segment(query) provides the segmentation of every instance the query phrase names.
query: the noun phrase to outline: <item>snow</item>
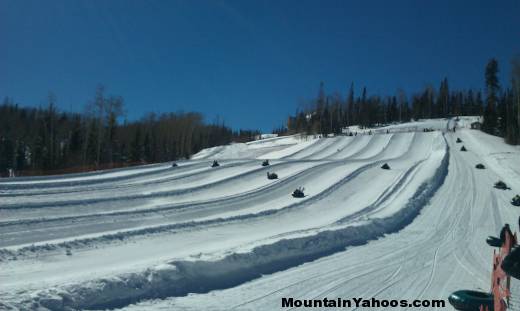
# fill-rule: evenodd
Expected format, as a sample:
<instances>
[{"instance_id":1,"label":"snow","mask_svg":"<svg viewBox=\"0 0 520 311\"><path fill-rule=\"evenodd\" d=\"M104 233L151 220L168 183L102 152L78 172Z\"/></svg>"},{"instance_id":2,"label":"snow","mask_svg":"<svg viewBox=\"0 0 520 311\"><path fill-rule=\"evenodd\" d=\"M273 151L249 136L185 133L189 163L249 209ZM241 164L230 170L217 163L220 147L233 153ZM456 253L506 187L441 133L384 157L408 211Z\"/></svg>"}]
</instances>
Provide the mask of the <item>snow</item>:
<instances>
[{"instance_id":1,"label":"snow","mask_svg":"<svg viewBox=\"0 0 520 311\"><path fill-rule=\"evenodd\" d=\"M165 164L66 177L28 178L0 183L0 309L70 310L74 309L167 310L280 310L282 296L298 299L352 297L403 299L446 299L451 292L460 289L489 289L492 250L483 242L488 235L497 235L503 223L508 222L515 228L520 211L509 204L510 198L520 191L520 148L506 145L498 138L467 128L474 118L461 118L457 123L457 133L447 132L454 120L426 120L392 126L390 132L321 138L296 135L205 149L175 169ZM295 199L289 194L299 186L305 187L305 199ZM491 187L499 179L504 180L513 190L503 191ZM469 152L460 152L456 137L461 138ZM267 180L267 171L279 174L279 180ZM474 170L475 163L484 163L488 169ZM263 158L271 159L271 165L264 167L260 165ZM220 168L209 167L213 159L219 159ZM390 171L379 168L388 162ZM423 132L422 128L434 128L434 132Z\"/></svg>"},{"instance_id":2,"label":"snow","mask_svg":"<svg viewBox=\"0 0 520 311\"><path fill-rule=\"evenodd\" d=\"M116 169L104 171L100 171L85 173L74 174L58 176L53 176L33 177L29 178L25 177L21 177L14 179L12 178L0 180L0 185L31 185L40 186L50 184L55 184L59 183L70 184L77 181L82 182L88 181L111 180L122 177L126 177L134 175L141 175L153 172L164 170L171 166L168 164L162 164L158 165L155 164L125 169Z\"/></svg>"},{"instance_id":3,"label":"snow","mask_svg":"<svg viewBox=\"0 0 520 311\"><path fill-rule=\"evenodd\" d=\"M471 123L476 122L481 122L481 118L477 116L463 116L456 119L422 119L415 121L403 123L398 123L370 128L361 128L358 126L351 126L344 129L345 132L350 133L349 132L367 135L370 132L374 133L401 132L422 131L426 129L431 129L439 131L446 131L453 128L455 125L458 128L469 128Z\"/></svg>"},{"instance_id":4,"label":"snow","mask_svg":"<svg viewBox=\"0 0 520 311\"><path fill-rule=\"evenodd\" d=\"M281 158L277 155L280 151L285 156L292 154L306 147L306 144L302 144L302 142L307 142L311 143L315 140L313 137L302 135L291 135L293 136L275 137L244 143L234 143L224 146L219 146L205 149L192 156L192 160L205 159L234 159L257 158L272 159ZM295 148L290 149L291 146Z\"/></svg>"}]
</instances>

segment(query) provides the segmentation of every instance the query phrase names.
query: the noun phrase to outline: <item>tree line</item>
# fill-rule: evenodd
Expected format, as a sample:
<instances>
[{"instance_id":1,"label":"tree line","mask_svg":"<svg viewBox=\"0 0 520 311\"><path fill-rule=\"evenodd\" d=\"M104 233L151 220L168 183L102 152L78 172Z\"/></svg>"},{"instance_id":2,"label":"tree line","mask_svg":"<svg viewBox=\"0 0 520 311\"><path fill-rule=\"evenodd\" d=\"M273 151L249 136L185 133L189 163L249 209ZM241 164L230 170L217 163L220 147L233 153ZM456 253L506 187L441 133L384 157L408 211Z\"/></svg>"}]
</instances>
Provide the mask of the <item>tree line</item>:
<instances>
[{"instance_id":1,"label":"tree line","mask_svg":"<svg viewBox=\"0 0 520 311\"><path fill-rule=\"evenodd\" d=\"M105 168L112 168L138 164L171 161L189 157L204 148L236 142L251 141L260 132L256 130L234 130L218 119L211 123L205 122L202 114L195 112L182 112L157 114L151 113L136 121L129 122L125 120L124 99L120 96L107 96L104 86L99 86L92 101L87 104L83 113L61 112L56 107L56 96L49 94L45 107L34 108L22 107L9 98L5 98L0 107L0 176L6 176L10 168L20 175L33 175L82 171Z\"/></svg>"},{"instance_id":2,"label":"tree line","mask_svg":"<svg viewBox=\"0 0 520 311\"><path fill-rule=\"evenodd\" d=\"M494 59L490 60L487 65L485 70L486 92L486 105L483 113L484 121L482 125L482 130L490 134L504 137L506 142L510 144L516 145L520 144L520 56L513 58L512 64L511 83L502 90L498 76L499 69L498 62Z\"/></svg>"},{"instance_id":3,"label":"tree line","mask_svg":"<svg viewBox=\"0 0 520 311\"><path fill-rule=\"evenodd\" d=\"M485 73L486 88L484 94L480 91L471 90L451 90L447 77L442 80L438 89L428 86L409 97L403 90L398 90L396 95L390 96L368 95L366 87L356 96L353 82L350 86L345 99L338 93L327 95L325 91L324 82L320 83L317 97L298 109L294 116L289 116L285 131L289 133L295 133L304 132L312 134L318 134L341 133L343 128L354 125L362 127L376 127L396 122L406 122L413 119L442 118L449 118L459 116L484 116L484 121L481 129L491 134L504 137L507 143L520 145L520 56L512 61L511 85L501 88L498 80L498 64L495 59L491 59L486 66ZM282 128L277 132L284 132Z\"/></svg>"},{"instance_id":4,"label":"tree line","mask_svg":"<svg viewBox=\"0 0 520 311\"><path fill-rule=\"evenodd\" d=\"M204 148L238 142L253 140L261 132L254 130L242 130L234 131L222 121L217 120L212 123L205 122L202 114L194 112L148 114L136 121L128 122L125 118L124 99L120 96L108 96L104 87L99 85L91 102L87 104L83 113L61 112L56 107L56 97L51 93L44 108L21 107L8 97L0 106L0 176L5 176L11 168L19 175L47 174L117 167L138 164L170 161L188 157ZM368 95L367 89L363 88L360 94L355 94L352 83L344 99L338 92L331 95L326 94L323 81L319 87L318 96L298 109L295 115L288 118L287 127L282 126L273 131L280 134L303 133L316 134L341 133L343 128L354 125L362 127L375 127L397 122L406 122L412 119L445 118L467 115L483 116L482 130L491 134L504 137L508 144L520 144L520 57L516 57L512 62L511 80L502 86L498 78L499 67L496 59L490 59L484 70L485 90L451 90L447 78L442 79L439 89L429 86L409 97L402 89L392 96Z\"/></svg>"}]
</instances>

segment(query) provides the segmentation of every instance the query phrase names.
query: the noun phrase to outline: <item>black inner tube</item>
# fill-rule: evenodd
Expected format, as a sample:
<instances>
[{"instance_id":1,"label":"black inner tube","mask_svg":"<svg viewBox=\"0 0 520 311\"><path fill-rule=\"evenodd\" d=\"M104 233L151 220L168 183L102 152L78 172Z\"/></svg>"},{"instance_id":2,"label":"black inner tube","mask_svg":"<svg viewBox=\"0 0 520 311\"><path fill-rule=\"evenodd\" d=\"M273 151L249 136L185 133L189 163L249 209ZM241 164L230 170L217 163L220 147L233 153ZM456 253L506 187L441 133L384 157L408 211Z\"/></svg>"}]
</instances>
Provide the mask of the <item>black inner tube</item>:
<instances>
[{"instance_id":1,"label":"black inner tube","mask_svg":"<svg viewBox=\"0 0 520 311\"><path fill-rule=\"evenodd\" d=\"M453 307L458 310L466 311L479 310L480 306L488 307L489 311L494 310L494 304L493 295L489 293L482 292L470 290L461 290L453 293L449 296L448 300Z\"/></svg>"}]
</instances>

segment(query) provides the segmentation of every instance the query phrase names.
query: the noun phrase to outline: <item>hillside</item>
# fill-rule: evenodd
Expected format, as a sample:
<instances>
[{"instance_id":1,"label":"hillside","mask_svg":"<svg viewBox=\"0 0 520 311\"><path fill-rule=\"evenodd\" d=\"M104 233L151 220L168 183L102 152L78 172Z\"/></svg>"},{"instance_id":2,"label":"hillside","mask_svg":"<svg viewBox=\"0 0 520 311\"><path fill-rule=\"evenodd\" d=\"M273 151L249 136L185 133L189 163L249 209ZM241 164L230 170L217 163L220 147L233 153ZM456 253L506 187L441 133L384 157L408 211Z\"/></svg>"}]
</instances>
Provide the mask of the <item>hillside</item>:
<instances>
[{"instance_id":1,"label":"hillside","mask_svg":"<svg viewBox=\"0 0 520 311\"><path fill-rule=\"evenodd\" d=\"M486 236L496 235L507 221L516 232L520 210L509 203L514 194L520 193L520 148L504 144L502 139L468 128L474 117L459 120L436 119L389 126L372 132L357 129L358 135L329 137L295 135L205 149L174 167L167 163L91 173L45 177L0 179L0 307L28 309L37 306L52 310L121 308L125 310L202 310L270 310L279 309L282 296L309 299L324 297L373 297L397 299L444 299L456 289L489 289L492 249L484 243ZM497 180L504 180L512 189L504 191L492 188ZM290 195L297 187L304 187L305 198L295 198ZM267 180L266 172L275 172L279 179ZM484 163L486 170L475 170L476 163ZM261 166L263 159L269 159L270 166ZM210 167L214 159L220 163L219 167ZM446 131L456 125L456 132ZM387 162L389 170L380 169ZM468 152L459 151L463 144Z\"/></svg>"}]
</instances>

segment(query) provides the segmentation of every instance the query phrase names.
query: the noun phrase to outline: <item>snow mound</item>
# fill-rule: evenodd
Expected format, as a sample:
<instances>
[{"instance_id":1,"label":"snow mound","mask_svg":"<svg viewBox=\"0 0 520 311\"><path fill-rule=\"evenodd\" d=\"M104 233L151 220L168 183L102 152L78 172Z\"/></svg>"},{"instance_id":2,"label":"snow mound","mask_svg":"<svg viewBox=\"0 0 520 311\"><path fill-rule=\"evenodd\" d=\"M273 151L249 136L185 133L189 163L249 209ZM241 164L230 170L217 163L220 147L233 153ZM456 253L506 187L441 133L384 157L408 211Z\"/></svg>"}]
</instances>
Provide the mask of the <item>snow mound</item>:
<instances>
[{"instance_id":1,"label":"snow mound","mask_svg":"<svg viewBox=\"0 0 520 311\"><path fill-rule=\"evenodd\" d=\"M204 149L198 153L192 156L192 160L209 159L254 159L258 158L275 159L294 153L308 146L313 140L313 138L303 135L294 135L290 136L278 137L264 139L245 143L231 143L230 145L220 146Z\"/></svg>"}]
</instances>

